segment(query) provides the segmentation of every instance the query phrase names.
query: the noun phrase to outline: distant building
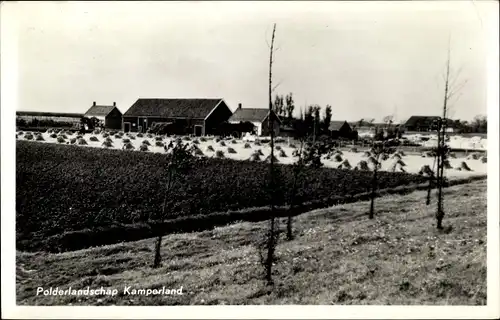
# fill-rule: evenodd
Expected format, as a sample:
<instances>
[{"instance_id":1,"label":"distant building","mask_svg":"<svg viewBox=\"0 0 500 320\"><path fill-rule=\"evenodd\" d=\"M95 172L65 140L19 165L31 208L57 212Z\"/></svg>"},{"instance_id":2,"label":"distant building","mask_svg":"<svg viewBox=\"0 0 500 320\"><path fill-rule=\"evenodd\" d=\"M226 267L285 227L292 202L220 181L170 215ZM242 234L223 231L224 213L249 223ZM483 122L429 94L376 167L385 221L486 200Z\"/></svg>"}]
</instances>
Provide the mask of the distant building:
<instances>
[{"instance_id":1,"label":"distant building","mask_svg":"<svg viewBox=\"0 0 500 320\"><path fill-rule=\"evenodd\" d=\"M149 128L155 124L167 124L173 134L193 134L197 136L215 134L222 123L228 120L232 113L223 99L161 99L139 98L123 115L123 130L126 132L146 132Z\"/></svg>"},{"instance_id":2,"label":"distant building","mask_svg":"<svg viewBox=\"0 0 500 320\"><path fill-rule=\"evenodd\" d=\"M100 124L106 128L113 129L121 129L122 125L122 114L116 106L116 102L113 102L113 105L105 106L107 105L96 105L96 102L94 100L93 104L84 115L84 117L91 118L96 117L100 122Z\"/></svg>"},{"instance_id":3,"label":"distant building","mask_svg":"<svg viewBox=\"0 0 500 320\"><path fill-rule=\"evenodd\" d=\"M433 130L432 128L433 122L441 118L438 116L411 116L404 125L404 130L408 132L428 132ZM455 122L448 118L446 132L454 132L455 126Z\"/></svg>"},{"instance_id":4,"label":"distant building","mask_svg":"<svg viewBox=\"0 0 500 320\"><path fill-rule=\"evenodd\" d=\"M347 121L331 121L329 127L330 134L332 138L342 138L351 139L353 136L353 130L352 128Z\"/></svg>"},{"instance_id":5,"label":"distant building","mask_svg":"<svg viewBox=\"0 0 500 320\"><path fill-rule=\"evenodd\" d=\"M59 127L64 126L75 126L79 124L83 114L75 113L68 113L46 112L20 111L16 111L16 125L21 127L25 126L30 127L46 127L55 126Z\"/></svg>"},{"instance_id":6,"label":"distant building","mask_svg":"<svg viewBox=\"0 0 500 320\"><path fill-rule=\"evenodd\" d=\"M274 111L270 113L269 109L265 108L242 108L241 103L236 110L229 119L228 122L233 124L242 123L248 122L253 124L255 129L255 133L259 136L270 136L269 123L269 117L271 114L274 130L274 135L276 136L280 134L280 129L281 121Z\"/></svg>"}]
</instances>

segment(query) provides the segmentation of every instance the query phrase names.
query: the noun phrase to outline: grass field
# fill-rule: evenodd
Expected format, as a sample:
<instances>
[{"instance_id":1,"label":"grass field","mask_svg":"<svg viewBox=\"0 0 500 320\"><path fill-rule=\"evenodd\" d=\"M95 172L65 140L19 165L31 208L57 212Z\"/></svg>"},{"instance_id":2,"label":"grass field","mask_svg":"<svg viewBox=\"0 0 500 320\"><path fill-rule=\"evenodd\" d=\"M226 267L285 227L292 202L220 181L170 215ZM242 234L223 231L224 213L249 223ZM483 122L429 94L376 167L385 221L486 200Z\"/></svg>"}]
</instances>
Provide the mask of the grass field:
<instances>
[{"instance_id":1,"label":"grass field","mask_svg":"<svg viewBox=\"0 0 500 320\"><path fill-rule=\"evenodd\" d=\"M377 199L375 220L366 219L369 202L360 202L306 213L295 218L296 238L289 242L280 240L277 250L278 260L274 269L275 288L265 287L254 244L256 236L266 229L267 223L239 223L203 232L169 235L164 238L162 249L163 265L159 270L150 268L153 257L154 240L150 239L59 254L17 252L17 302L21 305L114 305L295 304L462 305L486 305L486 181L451 187L445 190L445 227L453 226L445 232L438 232L435 227L435 197L431 206L425 206L426 192L421 191L403 196L388 196ZM37 286L83 289L87 286L113 288L121 292L126 285L136 288L183 288L184 295L170 296L132 296L120 294L114 297L36 296Z\"/></svg>"}]
</instances>

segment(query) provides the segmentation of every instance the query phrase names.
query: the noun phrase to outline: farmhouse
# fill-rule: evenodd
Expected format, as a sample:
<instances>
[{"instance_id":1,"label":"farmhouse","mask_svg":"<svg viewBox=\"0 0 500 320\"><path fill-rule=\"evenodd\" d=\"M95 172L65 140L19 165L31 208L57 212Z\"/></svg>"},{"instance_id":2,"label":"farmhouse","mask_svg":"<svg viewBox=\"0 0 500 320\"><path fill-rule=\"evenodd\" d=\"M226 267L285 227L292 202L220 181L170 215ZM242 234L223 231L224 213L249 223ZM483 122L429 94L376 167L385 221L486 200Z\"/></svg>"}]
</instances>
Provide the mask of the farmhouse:
<instances>
[{"instance_id":1,"label":"farmhouse","mask_svg":"<svg viewBox=\"0 0 500 320\"><path fill-rule=\"evenodd\" d=\"M353 135L353 130L352 128L347 121L331 121L328 129L329 129L330 133L333 138L344 138L351 139Z\"/></svg>"},{"instance_id":2,"label":"farmhouse","mask_svg":"<svg viewBox=\"0 0 500 320\"><path fill-rule=\"evenodd\" d=\"M421 132L425 132L432 131L432 125L434 121L439 119L441 117L435 116L411 116L404 125L405 131ZM455 127L454 120L448 119L447 123L447 127L446 132L453 132Z\"/></svg>"},{"instance_id":3,"label":"farmhouse","mask_svg":"<svg viewBox=\"0 0 500 320\"><path fill-rule=\"evenodd\" d=\"M100 122L100 124L106 128L113 129L120 129L122 126L122 114L116 106L116 102L113 102L113 105L105 106L107 105L96 105L96 102L94 100L93 104L84 115L85 117L89 118L93 118L93 117L97 118Z\"/></svg>"},{"instance_id":4,"label":"farmhouse","mask_svg":"<svg viewBox=\"0 0 500 320\"><path fill-rule=\"evenodd\" d=\"M155 124L167 124L171 134L193 134L197 136L214 134L217 130L221 123L228 120L232 113L223 99L160 99L140 98L124 113L122 127L125 132L145 132Z\"/></svg>"},{"instance_id":5,"label":"farmhouse","mask_svg":"<svg viewBox=\"0 0 500 320\"><path fill-rule=\"evenodd\" d=\"M269 124L269 117L270 113L269 109L261 108L242 108L242 104L239 104L237 109L229 119L228 122L233 124L250 122L254 127L254 133L260 136L266 136L270 135ZM279 134L280 130L281 121L277 115L272 110L271 116L273 120L274 133L276 137Z\"/></svg>"}]
</instances>

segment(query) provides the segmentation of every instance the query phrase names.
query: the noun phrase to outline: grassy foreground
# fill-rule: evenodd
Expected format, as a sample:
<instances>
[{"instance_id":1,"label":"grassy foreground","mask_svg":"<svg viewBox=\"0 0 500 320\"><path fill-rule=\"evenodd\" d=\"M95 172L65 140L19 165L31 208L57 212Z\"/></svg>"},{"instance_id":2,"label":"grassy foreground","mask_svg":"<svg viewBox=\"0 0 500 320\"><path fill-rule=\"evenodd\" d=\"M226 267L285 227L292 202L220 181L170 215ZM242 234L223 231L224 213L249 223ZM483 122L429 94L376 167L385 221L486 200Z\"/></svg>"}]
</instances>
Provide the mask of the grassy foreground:
<instances>
[{"instance_id":1,"label":"grassy foreground","mask_svg":"<svg viewBox=\"0 0 500 320\"><path fill-rule=\"evenodd\" d=\"M486 180L469 184L451 187L445 190L446 215L444 223L453 229L439 233L435 228L434 214L436 206L434 198L431 206L425 206L425 192L421 191L403 196L389 196L377 199L375 220L367 219L368 202L360 202L306 213L295 218L296 239L288 242L281 239L277 249L278 260L275 267L275 285L273 291L264 285L258 255L254 246L256 236L266 228L266 223L239 223L205 232L167 235L162 243L163 268L151 269L154 241L150 239L59 254L17 253L17 303L23 305L149 305L196 304L317 304L486 305ZM119 290L117 296L36 296L37 286L81 289L106 287ZM135 296L122 294L124 286L135 288L183 288L184 295Z\"/></svg>"}]
</instances>

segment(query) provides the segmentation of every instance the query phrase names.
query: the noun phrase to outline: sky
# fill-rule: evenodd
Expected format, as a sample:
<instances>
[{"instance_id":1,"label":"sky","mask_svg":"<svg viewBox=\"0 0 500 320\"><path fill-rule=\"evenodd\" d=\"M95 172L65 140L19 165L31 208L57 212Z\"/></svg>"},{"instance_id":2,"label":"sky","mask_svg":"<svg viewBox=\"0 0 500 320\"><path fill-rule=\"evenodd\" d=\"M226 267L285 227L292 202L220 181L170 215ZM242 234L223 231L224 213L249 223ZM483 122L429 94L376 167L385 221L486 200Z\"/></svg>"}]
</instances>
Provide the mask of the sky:
<instances>
[{"instance_id":1,"label":"sky","mask_svg":"<svg viewBox=\"0 0 500 320\"><path fill-rule=\"evenodd\" d=\"M277 24L273 70L273 84L277 86L272 95L293 93L297 113L306 105L333 106L333 120L381 119L388 115L394 116L397 123L415 115L441 115L444 94L444 76L449 46L451 58L451 72L455 87L463 85L451 103L451 117L470 121L475 115L486 114L487 31L485 24L491 10L487 2L464 1L456 2L299 2L194 2L43 2L15 3L17 27L18 110L84 113L96 100L97 104L111 105L114 101L123 113L139 98L223 98L233 111L240 102L245 107L268 108L269 52L273 23Z\"/></svg>"}]
</instances>

